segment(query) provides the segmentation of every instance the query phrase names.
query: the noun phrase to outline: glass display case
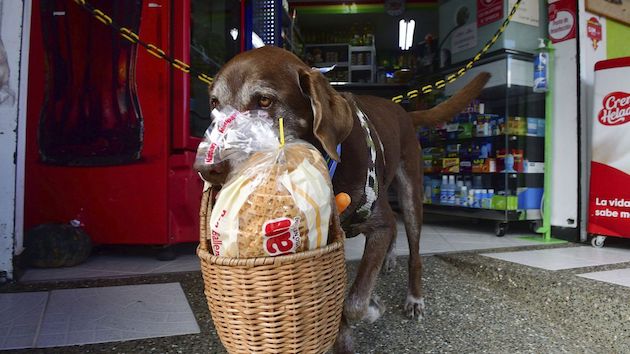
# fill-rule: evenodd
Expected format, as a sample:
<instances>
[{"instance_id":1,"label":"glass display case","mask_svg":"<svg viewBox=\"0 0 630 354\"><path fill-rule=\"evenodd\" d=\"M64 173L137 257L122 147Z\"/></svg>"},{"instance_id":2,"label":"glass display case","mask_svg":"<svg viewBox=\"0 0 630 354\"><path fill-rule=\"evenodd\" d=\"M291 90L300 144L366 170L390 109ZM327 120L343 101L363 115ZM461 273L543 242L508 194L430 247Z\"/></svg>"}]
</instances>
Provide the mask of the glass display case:
<instances>
[{"instance_id":1,"label":"glass display case","mask_svg":"<svg viewBox=\"0 0 630 354\"><path fill-rule=\"evenodd\" d=\"M510 222L529 221L534 231L540 225L544 182L545 94L532 92L533 72L533 58L530 54L508 51L501 51L481 61L463 77L445 87L443 96L448 97L462 87L480 72L490 72L492 77L478 98L449 122L437 127L420 129L419 138L423 148L424 184L425 212L492 220L496 222L496 236L503 236ZM441 72L446 76L460 69L454 68Z\"/></svg>"}]
</instances>

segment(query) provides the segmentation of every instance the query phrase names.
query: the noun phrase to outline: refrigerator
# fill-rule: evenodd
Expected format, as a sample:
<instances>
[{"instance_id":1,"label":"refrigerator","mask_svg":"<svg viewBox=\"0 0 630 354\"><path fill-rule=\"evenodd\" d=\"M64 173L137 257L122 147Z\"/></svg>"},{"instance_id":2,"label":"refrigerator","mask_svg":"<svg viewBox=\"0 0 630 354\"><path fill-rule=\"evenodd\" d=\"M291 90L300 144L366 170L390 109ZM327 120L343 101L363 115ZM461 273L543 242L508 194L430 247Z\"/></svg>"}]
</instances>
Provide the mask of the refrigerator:
<instances>
[{"instance_id":1,"label":"refrigerator","mask_svg":"<svg viewBox=\"0 0 630 354\"><path fill-rule=\"evenodd\" d=\"M192 167L200 138L210 122L207 85L172 67L169 63L154 56L97 19L74 1L60 0L33 0L30 46L28 98L26 132L25 231L42 224L56 223L80 225L96 244L168 245L198 241L198 213L202 184ZM90 4L109 16L115 23L137 34L141 40L162 49L172 56L213 77L225 61L243 49L244 4L237 0L214 1L188 0L89 0Z\"/></svg>"}]
</instances>

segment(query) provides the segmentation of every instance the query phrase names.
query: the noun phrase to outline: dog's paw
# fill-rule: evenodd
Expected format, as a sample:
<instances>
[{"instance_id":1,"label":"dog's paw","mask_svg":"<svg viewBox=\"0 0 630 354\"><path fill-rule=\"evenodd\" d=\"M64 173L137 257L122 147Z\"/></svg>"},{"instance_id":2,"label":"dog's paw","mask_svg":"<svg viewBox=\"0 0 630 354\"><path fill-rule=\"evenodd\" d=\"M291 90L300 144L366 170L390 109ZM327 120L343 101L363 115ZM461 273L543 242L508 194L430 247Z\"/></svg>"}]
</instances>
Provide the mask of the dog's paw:
<instances>
[{"instance_id":1,"label":"dog's paw","mask_svg":"<svg viewBox=\"0 0 630 354\"><path fill-rule=\"evenodd\" d=\"M406 301L404 309L406 314L408 318L413 319L417 319L415 320L420 321L424 318L425 310L425 305L423 297L417 298L411 295L408 295Z\"/></svg>"},{"instance_id":2,"label":"dog's paw","mask_svg":"<svg viewBox=\"0 0 630 354\"><path fill-rule=\"evenodd\" d=\"M352 322L361 321L365 321L369 323L375 322L385 311L385 306L377 295L373 294L370 299L360 299L356 297L349 296L346 300L344 311L347 319Z\"/></svg>"},{"instance_id":3,"label":"dog's paw","mask_svg":"<svg viewBox=\"0 0 630 354\"><path fill-rule=\"evenodd\" d=\"M352 330L348 327L342 324L335 343L334 346L334 354L354 354L352 334Z\"/></svg>"},{"instance_id":4,"label":"dog's paw","mask_svg":"<svg viewBox=\"0 0 630 354\"><path fill-rule=\"evenodd\" d=\"M395 253L391 252L392 253L388 253L383 263L382 272L386 274L391 273L396 269L397 265L397 257Z\"/></svg>"},{"instance_id":5,"label":"dog's paw","mask_svg":"<svg viewBox=\"0 0 630 354\"><path fill-rule=\"evenodd\" d=\"M381 317L385 311L386 307L385 306L378 296L374 294L370 300L370 304L369 305L366 313L363 320L369 323L373 323Z\"/></svg>"}]
</instances>

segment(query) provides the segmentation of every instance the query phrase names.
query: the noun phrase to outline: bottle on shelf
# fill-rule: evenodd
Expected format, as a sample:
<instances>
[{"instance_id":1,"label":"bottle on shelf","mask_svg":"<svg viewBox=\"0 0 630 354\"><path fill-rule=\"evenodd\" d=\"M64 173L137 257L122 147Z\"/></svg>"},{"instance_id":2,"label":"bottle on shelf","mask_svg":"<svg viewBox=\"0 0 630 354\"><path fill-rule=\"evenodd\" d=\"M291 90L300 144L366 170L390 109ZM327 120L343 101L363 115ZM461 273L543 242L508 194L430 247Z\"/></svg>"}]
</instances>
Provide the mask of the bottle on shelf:
<instances>
[{"instance_id":1,"label":"bottle on shelf","mask_svg":"<svg viewBox=\"0 0 630 354\"><path fill-rule=\"evenodd\" d=\"M534 75L533 92L541 93L542 92L547 92L548 88L548 71L547 69L549 61L549 53L543 38L539 38L539 45L536 51L534 59Z\"/></svg>"},{"instance_id":2,"label":"bottle on shelf","mask_svg":"<svg viewBox=\"0 0 630 354\"><path fill-rule=\"evenodd\" d=\"M448 197L447 204L450 205L455 205L455 192L456 190L455 177L454 175L450 175L449 177L448 175L448 190L447 199Z\"/></svg>"},{"instance_id":3,"label":"bottle on shelf","mask_svg":"<svg viewBox=\"0 0 630 354\"><path fill-rule=\"evenodd\" d=\"M465 207L469 206L468 203L468 190L465 184L460 187L459 201L460 199L460 206L464 206Z\"/></svg>"},{"instance_id":4,"label":"bottle on shelf","mask_svg":"<svg viewBox=\"0 0 630 354\"><path fill-rule=\"evenodd\" d=\"M494 196L494 189L488 189L487 198L487 202L486 209L492 209L492 200Z\"/></svg>"},{"instance_id":5,"label":"bottle on shelf","mask_svg":"<svg viewBox=\"0 0 630 354\"><path fill-rule=\"evenodd\" d=\"M440 204L445 205L449 204L448 203L448 176L444 175L442 177L442 182L440 186Z\"/></svg>"}]
</instances>

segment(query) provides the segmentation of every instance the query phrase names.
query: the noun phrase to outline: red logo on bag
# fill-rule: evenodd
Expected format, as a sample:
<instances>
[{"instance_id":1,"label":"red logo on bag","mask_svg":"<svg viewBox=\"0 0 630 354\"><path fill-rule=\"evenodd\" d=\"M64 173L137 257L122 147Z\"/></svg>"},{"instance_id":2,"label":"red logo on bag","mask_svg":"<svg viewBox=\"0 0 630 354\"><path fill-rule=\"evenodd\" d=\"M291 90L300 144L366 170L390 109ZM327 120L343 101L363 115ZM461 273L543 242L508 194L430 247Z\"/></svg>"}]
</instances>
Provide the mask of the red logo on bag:
<instances>
[{"instance_id":1,"label":"red logo on bag","mask_svg":"<svg viewBox=\"0 0 630 354\"><path fill-rule=\"evenodd\" d=\"M630 121L630 94L623 92L615 91L605 96L602 102L603 107L598 114L598 119L601 124L609 126L620 125Z\"/></svg>"},{"instance_id":2,"label":"red logo on bag","mask_svg":"<svg viewBox=\"0 0 630 354\"><path fill-rule=\"evenodd\" d=\"M237 117L237 112L233 112L219 127L218 130L220 133L224 133L226 130Z\"/></svg>"},{"instance_id":3,"label":"red logo on bag","mask_svg":"<svg viewBox=\"0 0 630 354\"><path fill-rule=\"evenodd\" d=\"M277 256L285 254L294 253L299 245L300 241L299 228L299 217L294 220L286 217L270 220L263 224L263 242L264 250L271 256Z\"/></svg>"},{"instance_id":4,"label":"red logo on bag","mask_svg":"<svg viewBox=\"0 0 630 354\"><path fill-rule=\"evenodd\" d=\"M217 149L217 145L216 143L212 143L209 147L207 151L206 156L204 162L207 164L213 164L214 162L214 156Z\"/></svg>"}]
</instances>

